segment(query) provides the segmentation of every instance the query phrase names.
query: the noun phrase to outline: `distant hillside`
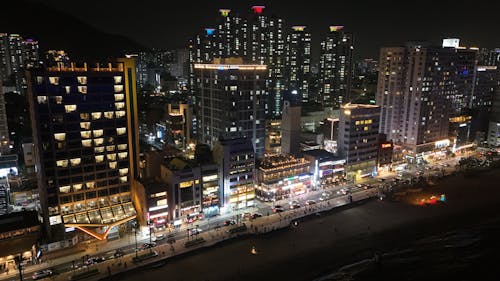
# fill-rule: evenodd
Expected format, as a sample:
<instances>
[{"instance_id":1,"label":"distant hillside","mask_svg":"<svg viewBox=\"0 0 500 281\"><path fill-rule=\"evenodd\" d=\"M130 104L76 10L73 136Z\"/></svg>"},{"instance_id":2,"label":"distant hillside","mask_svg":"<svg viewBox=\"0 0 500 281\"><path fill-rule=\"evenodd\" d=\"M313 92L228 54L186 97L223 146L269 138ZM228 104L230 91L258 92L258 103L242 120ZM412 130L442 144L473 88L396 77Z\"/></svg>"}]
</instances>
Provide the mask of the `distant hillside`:
<instances>
[{"instance_id":1,"label":"distant hillside","mask_svg":"<svg viewBox=\"0 0 500 281\"><path fill-rule=\"evenodd\" d=\"M145 49L145 47L134 41L123 36L106 33L99 30L87 24L72 16L56 10L47 6L42 3L36 3L21 1L9 1L9 5L3 11L0 17L0 32L9 33L16 33L21 35L26 38L32 38L38 40L42 52L51 49L61 49L68 52L72 60L86 60L90 61L122 56L125 52L141 50ZM96 9L96 16L98 16L98 9Z\"/></svg>"}]
</instances>

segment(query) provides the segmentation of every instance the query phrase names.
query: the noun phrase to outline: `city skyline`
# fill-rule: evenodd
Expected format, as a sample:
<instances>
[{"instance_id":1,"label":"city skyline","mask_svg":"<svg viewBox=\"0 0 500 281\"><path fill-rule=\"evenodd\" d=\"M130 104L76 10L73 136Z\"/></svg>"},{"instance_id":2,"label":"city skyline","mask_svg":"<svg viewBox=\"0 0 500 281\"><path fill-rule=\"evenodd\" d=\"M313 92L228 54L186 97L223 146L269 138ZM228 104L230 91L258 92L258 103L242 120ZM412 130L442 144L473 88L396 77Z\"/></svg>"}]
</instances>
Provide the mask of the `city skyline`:
<instances>
[{"instance_id":1,"label":"city skyline","mask_svg":"<svg viewBox=\"0 0 500 281\"><path fill-rule=\"evenodd\" d=\"M425 1L409 10L395 1L361 3L357 2L324 2L313 4L280 1L239 1L235 3L221 1L199 2L186 2L188 1L154 3L150 1L139 7L125 1L109 1L99 3L101 13L106 16L95 16L94 5L82 5L78 2L61 3L55 0L42 2L51 7L69 14L103 31L128 37L147 47L164 48L185 48L188 41L206 27L214 27L214 20L220 8L227 8L238 14L243 15L251 12L250 8L254 5L266 5L264 13L281 17L286 27L297 25L305 25L312 34L313 61L318 62L320 42L328 32L329 25L344 25L349 32L356 34L354 56L357 60L366 57L377 57L380 47L392 46L401 42L425 40L439 46L441 38L448 37L461 38L464 45L494 48L500 45L499 37L491 36L499 25L495 23L494 9L483 9L478 5L467 5L465 1L454 2L452 6L448 3ZM120 21L122 14L130 14L131 21ZM189 19L185 17L186 12L192 15ZM461 22L464 18L468 19L465 24ZM134 7L132 14L130 8ZM41 2L35 0L29 2Z\"/></svg>"}]
</instances>

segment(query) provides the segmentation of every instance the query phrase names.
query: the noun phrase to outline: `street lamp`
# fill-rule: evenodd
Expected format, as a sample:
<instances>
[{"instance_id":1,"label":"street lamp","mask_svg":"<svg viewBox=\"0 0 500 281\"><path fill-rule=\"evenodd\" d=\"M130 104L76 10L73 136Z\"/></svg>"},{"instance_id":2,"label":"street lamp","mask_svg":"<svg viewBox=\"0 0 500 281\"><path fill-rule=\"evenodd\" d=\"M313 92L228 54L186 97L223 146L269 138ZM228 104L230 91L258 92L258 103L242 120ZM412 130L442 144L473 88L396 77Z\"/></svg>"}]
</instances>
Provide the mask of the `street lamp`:
<instances>
[{"instance_id":1,"label":"street lamp","mask_svg":"<svg viewBox=\"0 0 500 281\"><path fill-rule=\"evenodd\" d=\"M138 225L137 222L133 222L132 227L133 225L134 230L135 244L135 254L136 258L138 257L138 253L137 236L137 229Z\"/></svg>"},{"instance_id":2,"label":"street lamp","mask_svg":"<svg viewBox=\"0 0 500 281\"><path fill-rule=\"evenodd\" d=\"M19 272L19 275L20 281L23 281L22 268L22 260L23 260L21 255L16 255L14 258L15 263Z\"/></svg>"}]
</instances>

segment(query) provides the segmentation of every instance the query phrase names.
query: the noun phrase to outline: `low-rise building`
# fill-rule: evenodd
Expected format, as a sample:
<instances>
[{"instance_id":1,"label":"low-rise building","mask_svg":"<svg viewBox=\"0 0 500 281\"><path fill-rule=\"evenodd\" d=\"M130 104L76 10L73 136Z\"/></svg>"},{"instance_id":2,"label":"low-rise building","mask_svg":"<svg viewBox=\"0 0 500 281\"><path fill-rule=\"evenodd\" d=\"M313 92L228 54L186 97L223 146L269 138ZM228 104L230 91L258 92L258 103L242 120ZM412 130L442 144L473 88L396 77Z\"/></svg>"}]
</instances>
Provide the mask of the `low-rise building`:
<instances>
[{"instance_id":1,"label":"low-rise building","mask_svg":"<svg viewBox=\"0 0 500 281\"><path fill-rule=\"evenodd\" d=\"M4 215L0 217L0 274L7 270L12 271L16 270L14 258L19 255L24 261L34 262L37 255L37 249L36 245L39 243L40 235L40 222L36 211L24 211Z\"/></svg>"},{"instance_id":2,"label":"low-rise building","mask_svg":"<svg viewBox=\"0 0 500 281\"><path fill-rule=\"evenodd\" d=\"M177 158L167 159L161 167L161 180L168 184L167 196L168 198L167 202L170 215L169 216L175 225L185 222L189 223L204 216L211 216L219 214L219 196L221 193L221 184L219 176L218 164L200 164L192 160Z\"/></svg>"},{"instance_id":3,"label":"low-rise building","mask_svg":"<svg viewBox=\"0 0 500 281\"><path fill-rule=\"evenodd\" d=\"M311 186L313 177L310 171L310 162L304 158L298 158L291 155L273 155L271 156L267 156L262 159L257 170L257 175L258 185L255 192L258 199L265 201L273 201L291 197L305 193Z\"/></svg>"},{"instance_id":4,"label":"low-rise building","mask_svg":"<svg viewBox=\"0 0 500 281\"><path fill-rule=\"evenodd\" d=\"M313 174L313 185L316 189L334 184L342 183L345 179L345 165L346 161L344 158L336 156L334 154L322 149L315 149L313 150L304 151L303 154L304 158L310 162L310 170Z\"/></svg>"}]
</instances>

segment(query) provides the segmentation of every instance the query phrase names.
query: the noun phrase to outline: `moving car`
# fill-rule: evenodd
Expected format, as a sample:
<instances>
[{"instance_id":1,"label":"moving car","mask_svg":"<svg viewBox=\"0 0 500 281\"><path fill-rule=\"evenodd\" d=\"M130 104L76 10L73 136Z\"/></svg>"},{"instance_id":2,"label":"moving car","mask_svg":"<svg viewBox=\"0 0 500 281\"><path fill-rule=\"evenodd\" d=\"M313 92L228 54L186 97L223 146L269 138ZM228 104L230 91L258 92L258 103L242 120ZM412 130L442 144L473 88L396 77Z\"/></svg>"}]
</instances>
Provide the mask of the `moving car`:
<instances>
[{"instance_id":1,"label":"moving car","mask_svg":"<svg viewBox=\"0 0 500 281\"><path fill-rule=\"evenodd\" d=\"M172 244L176 242L175 235L176 234L172 233L168 235L167 238L167 243Z\"/></svg>"},{"instance_id":2,"label":"moving car","mask_svg":"<svg viewBox=\"0 0 500 281\"><path fill-rule=\"evenodd\" d=\"M305 204L311 206L309 205L313 205L317 203L316 202L315 200L307 200Z\"/></svg>"},{"instance_id":3,"label":"moving car","mask_svg":"<svg viewBox=\"0 0 500 281\"><path fill-rule=\"evenodd\" d=\"M275 205L273 208L273 212L277 213L285 211L284 210L284 208L280 205Z\"/></svg>"},{"instance_id":4,"label":"moving car","mask_svg":"<svg viewBox=\"0 0 500 281\"><path fill-rule=\"evenodd\" d=\"M290 209L296 209L301 207L300 203L297 201L295 200L289 203L290 205Z\"/></svg>"},{"instance_id":5,"label":"moving car","mask_svg":"<svg viewBox=\"0 0 500 281\"><path fill-rule=\"evenodd\" d=\"M167 237L163 234L158 234L153 237L153 241L160 241L166 238Z\"/></svg>"},{"instance_id":6,"label":"moving car","mask_svg":"<svg viewBox=\"0 0 500 281\"><path fill-rule=\"evenodd\" d=\"M36 271L32 276L33 281L34 280L37 280L52 276L53 275L53 271L49 269L45 269L45 270Z\"/></svg>"},{"instance_id":7,"label":"moving car","mask_svg":"<svg viewBox=\"0 0 500 281\"><path fill-rule=\"evenodd\" d=\"M251 219L255 219L259 217L262 217L262 214L256 213L255 213L251 215Z\"/></svg>"},{"instance_id":8,"label":"moving car","mask_svg":"<svg viewBox=\"0 0 500 281\"><path fill-rule=\"evenodd\" d=\"M190 236L197 235L201 233L203 231L199 228L194 228L190 230Z\"/></svg>"},{"instance_id":9,"label":"moving car","mask_svg":"<svg viewBox=\"0 0 500 281\"><path fill-rule=\"evenodd\" d=\"M123 250L119 249L117 249L114 254L114 256L113 254L114 258L118 258L123 256L125 254Z\"/></svg>"}]
</instances>

